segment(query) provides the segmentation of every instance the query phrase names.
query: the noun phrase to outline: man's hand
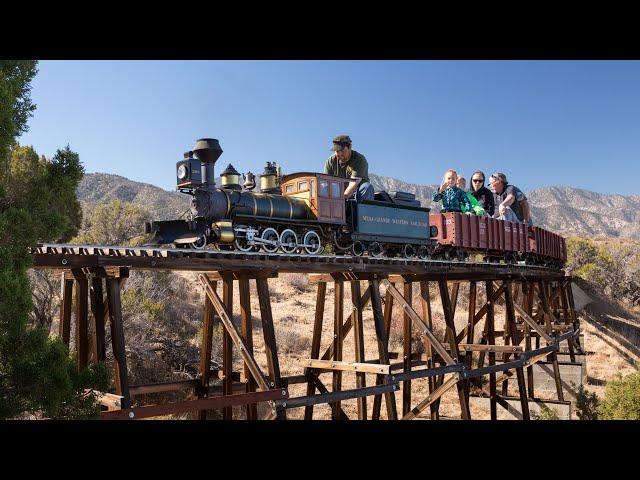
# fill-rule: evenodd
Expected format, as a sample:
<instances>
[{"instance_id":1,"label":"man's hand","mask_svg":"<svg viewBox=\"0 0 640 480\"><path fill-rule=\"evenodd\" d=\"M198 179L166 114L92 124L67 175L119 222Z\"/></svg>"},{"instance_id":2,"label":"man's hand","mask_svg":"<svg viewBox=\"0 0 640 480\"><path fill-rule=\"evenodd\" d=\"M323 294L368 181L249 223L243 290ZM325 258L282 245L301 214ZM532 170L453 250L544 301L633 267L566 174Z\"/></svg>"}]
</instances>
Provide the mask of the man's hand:
<instances>
[{"instance_id":1,"label":"man's hand","mask_svg":"<svg viewBox=\"0 0 640 480\"><path fill-rule=\"evenodd\" d=\"M507 208L503 203L499 204L498 208L500 216L505 216L507 211L506 208Z\"/></svg>"}]
</instances>

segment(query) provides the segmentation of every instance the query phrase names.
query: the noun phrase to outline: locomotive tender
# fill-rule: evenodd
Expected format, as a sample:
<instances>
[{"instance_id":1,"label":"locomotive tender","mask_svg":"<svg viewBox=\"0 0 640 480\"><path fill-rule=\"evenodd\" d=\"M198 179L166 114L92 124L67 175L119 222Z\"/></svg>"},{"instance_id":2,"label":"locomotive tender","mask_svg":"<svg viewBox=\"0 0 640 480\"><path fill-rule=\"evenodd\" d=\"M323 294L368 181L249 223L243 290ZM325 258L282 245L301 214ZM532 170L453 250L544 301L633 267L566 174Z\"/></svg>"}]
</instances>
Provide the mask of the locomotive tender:
<instances>
[{"instance_id":1,"label":"locomotive tender","mask_svg":"<svg viewBox=\"0 0 640 480\"><path fill-rule=\"evenodd\" d=\"M243 252L292 253L321 254L327 245L337 254L416 257L421 259L436 258L464 260L471 254L482 254L484 260L504 260L511 263L523 259L526 263L561 268L566 261L566 244L562 237L543 229L490 218L458 213L430 213L430 209L423 207L413 194L404 192L376 192L373 200L344 199L345 184L355 180L312 172L300 172L282 176L274 163L268 162L260 179L260 192L254 192L255 176L249 171L245 178L230 163L221 175L220 188L215 185L214 166L223 152L217 139L203 138L176 165L178 190L193 196L187 220L151 221L145 224L145 233L155 233L150 245L172 244L179 248L205 248L209 243L222 250L238 250ZM240 185L241 177L247 179Z\"/></svg>"}]
</instances>

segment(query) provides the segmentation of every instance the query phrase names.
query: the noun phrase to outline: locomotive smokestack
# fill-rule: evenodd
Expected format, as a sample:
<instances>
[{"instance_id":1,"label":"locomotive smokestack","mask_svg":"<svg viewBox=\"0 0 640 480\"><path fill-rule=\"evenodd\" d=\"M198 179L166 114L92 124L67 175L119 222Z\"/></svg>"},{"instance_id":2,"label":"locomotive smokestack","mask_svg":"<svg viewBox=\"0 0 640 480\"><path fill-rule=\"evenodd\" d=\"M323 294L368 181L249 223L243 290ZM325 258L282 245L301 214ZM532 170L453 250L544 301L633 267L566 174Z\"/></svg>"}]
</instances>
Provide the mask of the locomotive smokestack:
<instances>
[{"instance_id":1,"label":"locomotive smokestack","mask_svg":"<svg viewBox=\"0 0 640 480\"><path fill-rule=\"evenodd\" d=\"M202 180L207 183L207 185L211 187L215 185L215 174L214 167L216 162L223 152L217 139L207 138L203 138L197 140L193 151L197 159L201 161L202 169Z\"/></svg>"}]
</instances>

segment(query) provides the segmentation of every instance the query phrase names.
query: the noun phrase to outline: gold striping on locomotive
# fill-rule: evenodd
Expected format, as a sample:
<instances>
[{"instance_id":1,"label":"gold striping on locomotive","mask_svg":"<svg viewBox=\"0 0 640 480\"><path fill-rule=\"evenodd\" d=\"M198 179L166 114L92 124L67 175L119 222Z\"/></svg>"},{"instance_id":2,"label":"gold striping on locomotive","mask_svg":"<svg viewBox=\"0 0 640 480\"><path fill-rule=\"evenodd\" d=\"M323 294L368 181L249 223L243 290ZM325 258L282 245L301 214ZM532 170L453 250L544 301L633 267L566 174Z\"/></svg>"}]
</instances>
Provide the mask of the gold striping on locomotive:
<instances>
[{"instance_id":1,"label":"gold striping on locomotive","mask_svg":"<svg viewBox=\"0 0 640 480\"><path fill-rule=\"evenodd\" d=\"M253 215L256 216L257 214L257 204L256 197L255 195L251 195L252 200L253 202L254 208Z\"/></svg>"},{"instance_id":2,"label":"gold striping on locomotive","mask_svg":"<svg viewBox=\"0 0 640 480\"><path fill-rule=\"evenodd\" d=\"M219 189L224 193L227 203L227 211L225 217L228 217L230 213L231 209L231 202L229 197L225 189Z\"/></svg>"},{"instance_id":3,"label":"gold striping on locomotive","mask_svg":"<svg viewBox=\"0 0 640 480\"><path fill-rule=\"evenodd\" d=\"M274 217L273 216L273 204L272 200L270 196L266 196L266 197L269 201L270 205L270 218Z\"/></svg>"},{"instance_id":4,"label":"gold striping on locomotive","mask_svg":"<svg viewBox=\"0 0 640 480\"><path fill-rule=\"evenodd\" d=\"M291 201L288 197L285 196L284 198L286 199L289 204L290 210L290 214L289 218L292 219L293 215L293 205Z\"/></svg>"}]
</instances>

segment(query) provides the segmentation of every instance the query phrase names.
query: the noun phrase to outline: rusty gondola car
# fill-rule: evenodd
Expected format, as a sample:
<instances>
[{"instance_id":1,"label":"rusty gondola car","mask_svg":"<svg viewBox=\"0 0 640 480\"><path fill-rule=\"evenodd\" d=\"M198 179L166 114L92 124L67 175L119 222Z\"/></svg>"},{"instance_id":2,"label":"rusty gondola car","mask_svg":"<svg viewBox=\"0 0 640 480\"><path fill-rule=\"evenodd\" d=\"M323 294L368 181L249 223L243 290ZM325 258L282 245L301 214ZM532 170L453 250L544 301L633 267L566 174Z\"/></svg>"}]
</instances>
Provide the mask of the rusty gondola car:
<instances>
[{"instance_id":1,"label":"rusty gondola car","mask_svg":"<svg viewBox=\"0 0 640 480\"><path fill-rule=\"evenodd\" d=\"M434 253L434 257L439 258L464 260L471 254L482 254L485 260L504 260L511 263L518 261L524 261L528 264L534 264L558 267L562 267L566 262L567 256L565 239L559 235L538 227L529 227L524 224L459 213L450 212L446 213L431 213L429 222L437 228L437 234L438 246Z\"/></svg>"}]
</instances>

